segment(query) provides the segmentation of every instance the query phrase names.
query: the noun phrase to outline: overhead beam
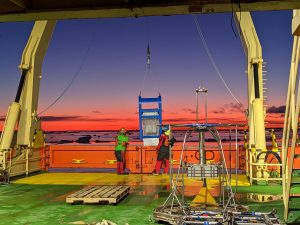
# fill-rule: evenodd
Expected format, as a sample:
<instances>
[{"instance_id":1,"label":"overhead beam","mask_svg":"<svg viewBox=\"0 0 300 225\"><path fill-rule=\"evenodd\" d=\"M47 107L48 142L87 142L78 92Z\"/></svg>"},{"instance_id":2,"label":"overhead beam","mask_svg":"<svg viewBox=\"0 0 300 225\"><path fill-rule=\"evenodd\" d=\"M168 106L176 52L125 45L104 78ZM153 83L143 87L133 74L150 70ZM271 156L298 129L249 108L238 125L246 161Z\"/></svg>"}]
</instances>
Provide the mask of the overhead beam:
<instances>
[{"instance_id":1,"label":"overhead beam","mask_svg":"<svg viewBox=\"0 0 300 225\"><path fill-rule=\"evenodd\" d=\"M25 0L8 0L17 6L23 9L26 9L27 7Z\"/></svg>"},{"instance_id":2,"label":"overhead beam","mask_svg":"<svg viewBox=\"0 0 300 225\"><path fill-rule=\"evenodd\" d=\"M293 15L294 13L293 17L292 24L292 34L295 36L300 36L300 10L294 10Z\"/></svg>"},{"instance_id":3,"label":"overhead beam","mask_svg":"<svg viewBox=\"0 0 300 225\"><path fill-rule=\"evenodd\" d=\"M75 0L67 0L63 1L59 0L3 0L3 2L8 1L20 7L20 10L5 10L5 4L0 2L0 22L24 21L43 20L83 19L86 18L111 18L134 17L153 16L176 15L195 13L221 13L235 11L254 11L279 10L300 9L300 0L245 0L192 0L143 0L92 0L94 1L87 0L83 1ZM231 2L240 2L238 3L233 3Z\"/></svg>"}]
</instances>

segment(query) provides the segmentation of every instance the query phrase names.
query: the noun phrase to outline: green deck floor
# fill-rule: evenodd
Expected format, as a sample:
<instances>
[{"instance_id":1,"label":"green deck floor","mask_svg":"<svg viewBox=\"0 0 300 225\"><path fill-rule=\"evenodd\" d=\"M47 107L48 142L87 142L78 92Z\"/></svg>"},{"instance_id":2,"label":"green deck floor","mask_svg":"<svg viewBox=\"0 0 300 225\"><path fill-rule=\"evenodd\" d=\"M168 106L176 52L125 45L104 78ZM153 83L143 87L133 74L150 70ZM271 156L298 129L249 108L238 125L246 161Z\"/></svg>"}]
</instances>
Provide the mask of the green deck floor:
<instances>
[{"instance_id":1,"label":"green deck floor","mask_svg":"<svg viewBox=\"0 0 300 225\"><path fill-rule=\"evenodd\" d=\"M150 219L153 209L162 204L168 195L168 186L166 185L167 177L155 177L147 175L139 175L138 180L135 174L134 182L130 184L133 188L130 194L117 205L72 205L64 203L66 196L75 191L79 190L84 185L61 184L33 184L32 180L26 184L25 180L0 187L0 224L41 224L39 225L48 224L75 224L81 221L91 223L108 219L120 225L127 223L130 225L139 225L154 224ZM247 193L270 194L277 196L281 194L281 186L243 186L238 188L238 195L241 203L246 204L253 210L261 211L265 212L270 211L274 208L278 209L278 214L282 219L283 213L283 205L282 200L273 201L264 203L251 202L247 197ZM300 224L300 212L294 212L291 217L289 222L293 222L293 224ZM121 177L123 185L127 179L132 181L130 175ZM294 203L300 207L300 201ZM106 181L102 179L101 183ZM38 180L38 176L34 179Z\"/></svg>"}]
</instances>

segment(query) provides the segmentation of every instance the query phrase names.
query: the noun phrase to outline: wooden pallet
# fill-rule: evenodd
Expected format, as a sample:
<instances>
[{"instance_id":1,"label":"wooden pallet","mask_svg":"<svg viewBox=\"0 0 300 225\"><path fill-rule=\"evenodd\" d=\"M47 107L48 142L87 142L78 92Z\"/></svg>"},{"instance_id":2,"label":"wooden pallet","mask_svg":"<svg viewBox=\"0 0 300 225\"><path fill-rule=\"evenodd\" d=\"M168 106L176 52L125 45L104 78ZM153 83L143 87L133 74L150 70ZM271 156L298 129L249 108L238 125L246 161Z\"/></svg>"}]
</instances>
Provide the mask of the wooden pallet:
<instances>
[{"instance_id":1,"label":"wooden pallet","mask_svg":"<svg viewBox=\"0 0 300 225\"><path fill-rule=\"evenodd\" d=\"M107 204L115 204L117 203L129 193L130 187L128 186L111 186L106 185L102 186L88 186L66 197L66 202L68 203L72 203L95 204L100 204L98 203Z\"/></svg>"}]
</instances>

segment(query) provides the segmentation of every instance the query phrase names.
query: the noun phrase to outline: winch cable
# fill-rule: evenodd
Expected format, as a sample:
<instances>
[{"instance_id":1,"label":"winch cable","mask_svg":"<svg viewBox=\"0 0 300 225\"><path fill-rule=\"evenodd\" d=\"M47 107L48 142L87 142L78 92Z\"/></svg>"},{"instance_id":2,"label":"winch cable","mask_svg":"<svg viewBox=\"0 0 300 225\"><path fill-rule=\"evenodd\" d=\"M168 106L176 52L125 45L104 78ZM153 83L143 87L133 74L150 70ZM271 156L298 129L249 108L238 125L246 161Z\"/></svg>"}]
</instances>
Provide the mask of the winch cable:
<instances>
[{"instance_id":1,"label":"winch cable","mask_svg":"<svg viewBox=\"0 0 300 225\"><path fill-rule=\"evenodd\" d=\"M214 59L209 49L205 39L202 31L198 20L196 15L192 14L195 23L198 34L200 38L210 61L215 70L222 82L226 88L227 90L236 102L240 105L242 105L235 95L233 93L224 79L223 76L218 68Z\"/></svg>"},{"instance_id":2,"label":"winch cable","mask_svg":"<svg viewBox=\"0 0 300 225\"><path fill-rule=\"evenodd\" d=\"M145 31L143 31L146 35L147 48L146 59L146 65L144 74L143 79L142 85L140 91L140 96L144 90L145 86L146 80L150 78L151 66L151 58L150 45L151 39L149 26L149 22L148 18L145 18L144 22L145 24Z\"/></svg>"},{"instance_id":3,"label":"winch cable","mask_svg":"<svg viewBox=\"0 0 300 225\"><path fill-rule=\"evenodd\" d=\"M39 116L43 114L56 104L66 93L73 84L77 77L79 76L82 69L86 61L90 51L93 43L94 43L95 38L95 34L92 34L92 35L86 50L83 56L81 63L80 63L78 68L76 72L72 78L70 82L64 89L60 95L50 104L44 110L37 114L39 115Z\"/></svg>"},{"instance_id":4,"label":"winch cable","mask_svg":"<svg viewBox=\"0 0 300 225\"><path fill-rule=\"evenodd\" d=\"M148 42L147 49L147 59L146 66L143 79L142 87L140 91L141 94L144 89L145 84L147 76L148 78L150 74L150 46Z\"/></svg>"}]
</instances>

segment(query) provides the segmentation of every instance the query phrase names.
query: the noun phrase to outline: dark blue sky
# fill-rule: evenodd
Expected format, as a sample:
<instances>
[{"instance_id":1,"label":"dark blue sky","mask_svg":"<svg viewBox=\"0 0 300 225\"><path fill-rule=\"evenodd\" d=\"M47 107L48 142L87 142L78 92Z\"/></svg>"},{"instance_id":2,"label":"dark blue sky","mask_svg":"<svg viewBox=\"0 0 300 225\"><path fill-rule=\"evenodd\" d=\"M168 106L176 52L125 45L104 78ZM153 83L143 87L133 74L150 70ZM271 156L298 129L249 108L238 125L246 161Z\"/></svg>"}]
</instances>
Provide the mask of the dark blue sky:
<instances>
[{"instance_id":1,"label":"dark blue sky","mask_svg":"<svg viewBox=\"0 0 300 225\"><path fill-rule=\"evenodd\" d=\"M146 79L146 85L143 91L144 96L151 96L160 91L163 97L163 103L166 113L175 114L195 106L194 89L201 83L209 89L209 102L211 110L234 102L211 65L196 30L192 15L180 16L116 19L71 20L58 22L44 62L40 94L40 111L48 106L64 89L78 70L89 45L92 40L91 48L81 71L73 85L60 102L48 111L45 115L90 115L94 110L117 117L122 110L122 116L126 117L134 115L137 105L137 97L142 87L146 58L146 47L149 41L151 50L151 73ZM275 11L273 12L256 12L252 13L253 18L263 51L263 57L267 64L267 70L268 104L277 106L285 104L292 46L291 23L292 11ZM246 60L239 38L234 35L230 26L231 14L221 14L199 15L198 18L209 48L222 74L234 93L243 104L247 105ZM21 23L0 23L0 72L1 76L0 89L0 114L5 115L8 105L14 98L17 88L20 73L18 69L23 49L33 26L32 22Z\"/></svg>"}]
</instances>

